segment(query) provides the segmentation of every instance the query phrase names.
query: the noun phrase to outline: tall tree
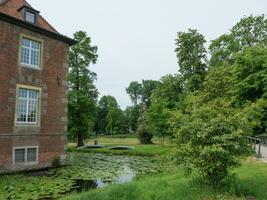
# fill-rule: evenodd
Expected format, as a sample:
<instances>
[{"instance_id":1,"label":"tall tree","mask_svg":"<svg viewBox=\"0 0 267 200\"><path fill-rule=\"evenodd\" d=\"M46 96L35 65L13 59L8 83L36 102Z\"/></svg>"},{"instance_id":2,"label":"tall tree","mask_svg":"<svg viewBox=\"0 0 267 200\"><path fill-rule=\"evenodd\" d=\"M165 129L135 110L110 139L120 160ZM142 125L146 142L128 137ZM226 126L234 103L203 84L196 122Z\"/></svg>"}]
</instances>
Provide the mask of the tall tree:
<instances>
[{"instance_id":1,"label":"tall tree","mask_svg":"<svg viewBox=\"0 0 267 200\"><path fill-rule=\"evenodd\" d=\"M186 32L178 32L176 42L176 46L177 46L175 50L178 61L179 66L179 70L183 77L186 83L187 88L190 92L201 89L202 85L205 75L207 66L206 63L207 58L206 53L206 49L204 45L206 41L203 35L199 33L196 29L190 29Z\"/></svg>"},{"instance_id":2,"label":"tall tree","mask_svg":"<svg viewBox=\"0 0 267 200\"><path fill-rule=\"evenodd\" d=\"M136 81L133 81L133 83L132 81L126 89L127 94L129 95L131 100L135 107L136 105L137 107L138 101L139 101L141 97L141 93L142 85Z\"/></svg>"},{"instance_id":3,"label":"tall tree","mask_svg":"<svg viewBox=\"0 0 267 200\"><path fill-rule=\"evenodd\" d=\"M226 61L228 62L232 62L234 53L239 52L243 50L247 47L255 46L259 44L267 48L267 20L264 15L256 16L251 16L246 17L242 18L233 28L231 28L229 34L224 34L217 39L213 40L209 48L211 54L210 65L211 66L221 65L221 63Z\"/></svg>"},{"instance_id":4,"label":"tall tree","mask_svg":"<svg viewBox=\"0 0 267 200\"><path fill-rule=\"evenodd\" d=\"M154 80L142 80L141 89L141 100L142 104L145 104L148 108L150 105L151 101L151 97L152 93L156 88L159 82Z\"/></svg>"},{"instance_id":5,"label":"tall tree","mask_svg":"<svg viewBox=\"0 0 267 200\"><path fill-rule=\"evenodd\" d=\"M125 112L125 116L127 121L128 127L129 132L136 132L137 130L138 124L138 120L140 112L140 106L136 105L138 106L135 106L127 107L124 112Z\"/></svg>"},{"instance_id":6,"label":"tall tree","mask_svg":"<svg viewBox=\"0 0 267 200\"><path fill-rule=\"evenodd\" d=\"M96 128L95 128L97 133L108 134L112 134L112 136L114 132L124 132L125 130L125 117L123 112L120 108L114 96L107 95L102 97L101 98L98 104L98 112L97 117Z\"/></svg>"},{"instance_id":7,"label":"tall tree","mask_svg":"<svg viewBox=\"0 0 267 200\"><path fill-rule=\"evenodd\" d=\"M95 130L97 134L106 134L107 119L108 109L109 100L109 96L102 96L98 103L97 116L96 125Z\"/></svg>"},{"instance_id":8,"label":"tall tree","mask_svg":"<svg viewBox=\"0 0 267 200\"><path fill-rule=\"evenodd\" d=\"M84 31L79 31L74 34L74 39L79 43L71 47L70 52L70 66L68 83L69 89L69 123L68 125L70 137L77 138L77 146L84 146L84 140L89 132L89 130L93 128L95 120L96 103L98 94L98 92L94 84L97 75L89 70L89 65L96 63L98 56L96 53L97 51L97 47L91 45L91 39Z\"/></svg>"}]
</instances>

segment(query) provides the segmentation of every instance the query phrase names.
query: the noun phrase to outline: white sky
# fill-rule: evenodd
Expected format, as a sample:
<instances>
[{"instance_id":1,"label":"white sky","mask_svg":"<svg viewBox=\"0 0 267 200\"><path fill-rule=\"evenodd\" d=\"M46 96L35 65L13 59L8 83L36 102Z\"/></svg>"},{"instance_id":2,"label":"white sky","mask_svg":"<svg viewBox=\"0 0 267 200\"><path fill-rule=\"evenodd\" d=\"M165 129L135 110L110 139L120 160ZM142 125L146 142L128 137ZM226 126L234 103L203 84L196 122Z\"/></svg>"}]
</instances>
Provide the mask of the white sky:
<instances>
[{"instance_id":1,"label":"white sky","mask_svg":"<svg viewBox=\"0 0 267 200\"><path fill-rule=\"evenodd\" d=\"M75 32L79 30L85 30L92 39L92 43L98 46L99 59L96 65L91 66L91 70L97 73L98 77L96 84L101 95L114 95L123 108L131 104L128 96L125 91L130 82L135 80L140 81L143 79L157 79L169 73L174 73L178 71L178 67L174 51L175 47L174 42L177 31L184 31L190 28L196 28L205 36L207 41L214 39L226 32L243 16L252 14L254 15L267 14L267 0L71 0L27 0L35 9L40 10L42 15L61 33L70 36Z\"/></svg>"}]
</instances>

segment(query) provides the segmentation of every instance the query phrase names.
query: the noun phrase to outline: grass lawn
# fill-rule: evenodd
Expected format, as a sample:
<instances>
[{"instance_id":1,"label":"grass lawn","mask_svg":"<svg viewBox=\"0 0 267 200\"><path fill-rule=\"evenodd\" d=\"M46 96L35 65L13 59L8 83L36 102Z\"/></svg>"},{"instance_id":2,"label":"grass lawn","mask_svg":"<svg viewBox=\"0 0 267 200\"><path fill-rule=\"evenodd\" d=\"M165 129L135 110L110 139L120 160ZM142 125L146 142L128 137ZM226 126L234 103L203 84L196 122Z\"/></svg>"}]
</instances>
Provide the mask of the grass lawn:
<instances>
[{"instance_id":1,"label":"grass lawn","mask_svg":"<svg viewBox=\"0 0 267 200\"><path fill-rule=\"evenodd\" d=\"M90 199L95 200L231 200L240 199L255 200L253 199L262 200L267 200L267 164L251 162L245 162L240 168L236 170L237 176L237 182L235 188L240 195L236 195L223 192L215 191L210 188L199 183L196 179L185 178L182 173L178 172L170 174L162 174L155 176L145 176L128 184L118 185L112 185L102 189L93 190L89 192L76 195L65 198L63 200L86 200Z\"/></svg>"},{"instance_id":2,"label":"grass lawn","mask_svg":"<svg viewBox=\"0 0 267 200\"><path fill-rule=\"evenodd\" d=\"M140 144L136 135L123 135L119 136L113 136L115 137L107 136L97 138L98 143L104 146L106 148L96 149L88 149L78 150L81 152L102 153L118 154L135 155L142 155L146 156L155 155L160 155L165 154L170 152L172 148L172 145L170 145L170 140L169 138L165 139L163 143L160 143L160 141L158 138L154 138L153 141L154 144L148 145L142 145ZM132 146L135 148L132 150L110 150L107 148L112 146ZM76 151L75 146L77 145L73 143L68 144L68 149L71 153L71 151ZM91 139L85 144L93 144L95 139Z\"/></svg>"}]
</instances>

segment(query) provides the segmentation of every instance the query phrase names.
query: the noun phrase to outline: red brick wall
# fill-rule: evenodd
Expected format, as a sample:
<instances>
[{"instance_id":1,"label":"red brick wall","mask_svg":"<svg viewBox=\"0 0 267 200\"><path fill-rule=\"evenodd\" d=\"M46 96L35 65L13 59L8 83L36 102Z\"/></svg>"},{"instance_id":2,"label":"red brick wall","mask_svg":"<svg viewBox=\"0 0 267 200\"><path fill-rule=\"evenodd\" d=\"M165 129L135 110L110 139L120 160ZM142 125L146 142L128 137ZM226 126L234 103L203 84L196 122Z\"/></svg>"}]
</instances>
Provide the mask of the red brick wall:
<instances>
[{"instance_id":1,"label":"red brick wall","mask_svg":"<svg viewBox=\"0 0 267 200\"><path fill-rule=\"evenodd\" d=\"M51 158L57 155L65 155L64 147L66 143L66 139L67 105L67 90L66 79L68 68L68 56L69 46L63 42L52 39L43 35L32 32L20 27L0 20L0 167L11 165L12 157L12 150L14 146L19 145L21 141L25 146L30 146L34 143L39 143L39 156L40 164L49 164ZM40 87L42 89L41 104L41 114L40 127L16 127L15 122L16 88L17 84ZM42 61L43 65L41 70L32 69L20 66L18 62L19 56L20 34L24 34L44 40L43 44Z\"/></svg>"}]
</instances>

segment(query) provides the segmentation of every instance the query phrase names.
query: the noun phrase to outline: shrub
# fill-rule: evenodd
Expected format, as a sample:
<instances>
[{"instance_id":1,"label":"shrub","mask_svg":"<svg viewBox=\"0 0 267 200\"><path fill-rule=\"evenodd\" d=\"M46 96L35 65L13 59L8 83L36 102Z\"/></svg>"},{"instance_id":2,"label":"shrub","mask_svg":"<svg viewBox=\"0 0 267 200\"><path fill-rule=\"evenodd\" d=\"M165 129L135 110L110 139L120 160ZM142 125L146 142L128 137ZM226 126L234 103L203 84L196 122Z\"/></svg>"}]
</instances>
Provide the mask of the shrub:
<instances>
[{"instance_id":1,"label":"shrub","mask_svg":"<svg viewBox=\"0 0 267 200\"><path fill-rule=\"evenodd\" d=\"M216 187L224 179L229 175L229 171L230 169L239 165L238 157L242 155L246 155L251 152L251 148L247 142L245 136L252 132L251 131L248 126L246 120L239 117L225 104L221 103L221 105L207 105L196 108L192 108L192 113L184 114L178 111L174 112L171 123L173 130L175 133L175 140L177 144L176 155L177 162L184 167L188 174L192 174L193 171L197 171L204 178L206 182Z\"/></svg>"}]
</instances>

